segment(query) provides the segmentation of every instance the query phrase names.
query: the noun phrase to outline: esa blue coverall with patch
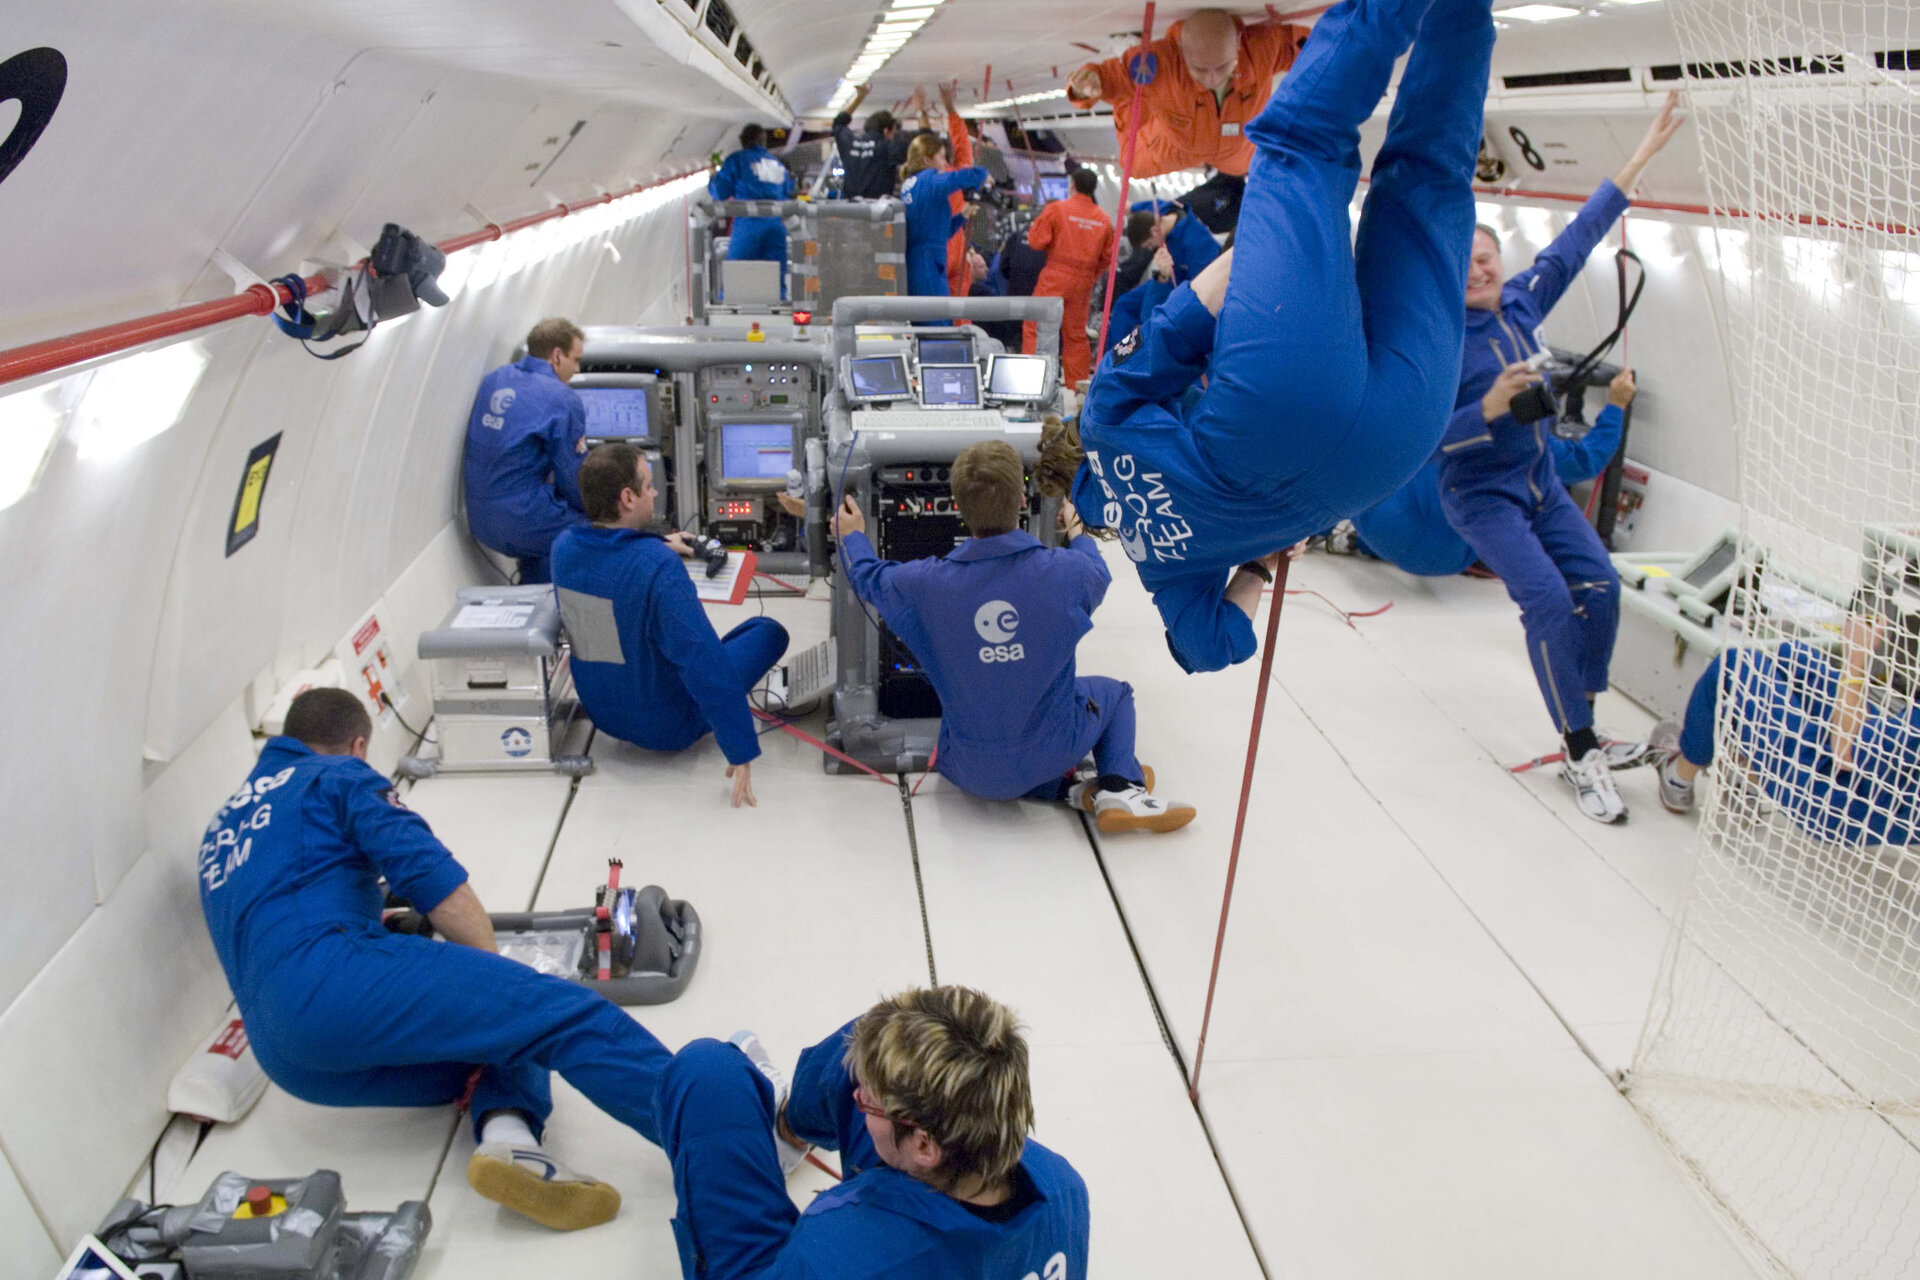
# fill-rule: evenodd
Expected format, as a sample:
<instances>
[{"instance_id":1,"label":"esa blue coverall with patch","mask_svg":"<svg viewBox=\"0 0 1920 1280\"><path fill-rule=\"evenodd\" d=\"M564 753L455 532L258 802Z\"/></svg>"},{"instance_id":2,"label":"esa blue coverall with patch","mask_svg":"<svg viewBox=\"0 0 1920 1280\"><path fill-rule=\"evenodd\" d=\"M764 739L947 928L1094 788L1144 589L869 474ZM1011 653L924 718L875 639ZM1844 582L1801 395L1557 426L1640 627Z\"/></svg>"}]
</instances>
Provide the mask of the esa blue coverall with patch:
<instances>
[{"instance_id":1,"label":"esa blue coverall with patch","mask_svg":"<svg viewBox=\"0 0 1920 1280\"><path fill-rule=\"evenodd\" d=\"M1570 225L1523 271L1505 283L1497 311L1468 309L1457 404L1438 451L1440 496L1446 518L1485 566L1499 576L1522 613L1528 656L1550 714L1562 735L1593 726L1590 696L1605 691L1618 622L1619 579L1597 534L1556 478L1549 417L1522 426L1509 413L1487 422L1480 402L1504 368L1541 349L1535 333L1629 201L1611 181L1604 181Z\"/></svg>"},{"instance_id":2,"label":"esa blue coverall with patch","mask_svg":"<svg viewBox=\"0 0 1920 1280\"><path fill-rule=\"evenodd\" d=\"M1793 641L1774 648L1728 647L1714 657L1695 685L1686 710L1680 745L1683 757L1704 769L1714 758L1714 723L1721 696L1731 699L1730 716L1739 751L1770 799L1805 829L1834 843L1906 846L1913 843L1916 817L1913 779L1920 774L1920 707L1896 713L1870 704L1846 768L1835 768L1829 728L1841 690L1841 672L1832 654L1814 644Z\"/></svg>"},{"instance_id":3,"label":"esa blue coverall with patch","mask_svg":"<svg viewBox=\"0 0 1920 1280\"><path fill-rule=\"evenodd\" d=\"M1385 501L1351 518L1364 552L1417 576L1445 576L1461 573L1478 559L1474 551L1449 523L1441 505L1438 458L1425 464L1408 483ZM1564 439L1547 433L1555 476L1562 485L1571 486L1601 474L1619 448L1625 414L1609 403L1598 413L1590 430L1578 439Z\"/></svg>"},{"instance_id":4,"label":"esa blue coverall with patch","mask_svg":"<svg viewBox=\"0 0 1920 1280\"><path fill-rule=\"evenodd\" d=\"M950 170L924 169L904 180L899 193L905 207L908 293L913 296L947 296L951 293L947 275L947 245L953 234L966 225L966 218L953 213L950 198L955 191L978 188L990 180L989 171L980 167L964 167Z\"/></svg>"},{"instance_id":5,"label":"esa blue coverall with patch","mask_svg":"<svg viewBox=\"0 0 1920 1280\"><path fill-rule=\"evenodd\" d=\"M792 198L797 182L789 169L773 153L763 147L741 149L728 156L708 184L708 195L715 200L776 201ZM783 220L777 217L735 217L730 231L727 256L729 260L773 261L781 264L783 297L785 293L786 269L788 261L788 236Z\"/></svg>"},{"instance_id":6,"label":"esa blue coverall with patch","mask_svg":"<svg viewBox=\"0 0 1920 1280\"><path fill-rule=\"evenodd\" d=\"M556 1070L600 1108L658 1144L655 1102L669 1052L623 1010L584 986L464 945L386 932L380 879L422 913L434 911L468 876L419 816L399 805L389 780L353 755L322 755L290 737L269 739L251 776L224 803L207 828L198 856L199 892L208 928L260 1063L272 1080L303 1101L332 1106L432 1106L460 1098L475 1067L483 1068L472 1100L475 1123L492 1110L521 1110L538 1133L551 1109L549 1073Z\"/></svg>"},{"instance_id":7,"label":"esa blue coverall with patch","mask_svg":"<svg viewBox=\"0 0 1920 1280\"><path fill-rule=\"evenodd\" d=\"M1083 518L1115 528L1163 617L1173 657L1189 671L1215 670L1251 657L1257 647L1250 619L1224 596L1233 567L1281 549L1387 497L1429 457L1446 422L1460 349L1466 268L1474 218L1472 184L1493 38L1490 0L1346 0L1319 19L1300 56L1247 133L1257 148L1237 229L1234 269L1218 324L1186 284L1103 360L1079 420L1087 455L1073 498ZM1354 243L1348 210L1360 176L1359 127L1377 109L1397 59L1411 47ZM1190 407L1180 399L1204 374L1208 387Z\"/></svg>"},{"instance_id":8,"label":"esa blue coverall with patch","mask_svg":"<svg viewBox=\"0 0 1920 1280\"><path fill-rule=\"evenodd\" d=\"M555 543L553 562L555 590L610 601L618 644L587 634L573 635L572 676L582 705L598 729L630 743L661 752L683 750L711 731L729 764L747 764L761 754L747 696L785 652L789 637L778 621L762 616L746 620L723 637L717 635L698 598L685 561L656 533L589 525L569 532ZM560 604L571 620L575 615L563 593Z\"/></svg>"},{"instance_id":9,"label":"esa blue coverall with patch","mask_svg":"<svg viewBox=\"0 0 1920 1280\"><path fill-rule=\"evenodd\" d=\"M962 790L989 799L1058 798L1058 784L1092 750L1100 776L1115 775L1137 784L1143 779L1135 754L1135 715L1131 685L1107 677L1076 677L1075 651L1111 581L1094 539L1083 534L1065 548L1046 548L1028 532L1017 531L968 541L947 555L899 563L879 559L865 533L849 534L840 547L850 586L873 606L919 661L942 701L937 769Z\"/></svg>"},{"instance_id":10,"label":"esa blue coverall with patch","mask_svg":"<svg viewBox=\"0 0 1920 1280\"><path fill-rule=\"evenodd\" d=\"M1028 1139L1013 1178L1026 1204L1005 1222L990 1222L939 1191L884 1164L853 1101L854 1083L844 1062L852 1024L801 1054L784 1115L796 1136L840 1155L842 1182L815 1197L803 1214L795 1209L780 1171L773 1133L777 1102L767 1078L733 1045L708 1039L694 1041L675 1055L662 1080L658 1108L679 1205L673 1224L685 1280L1009 1280L1029 1275L1050 1280L1086 1280L1091 1217L1085 1183L1063 1157Z\"/></svg>"},{"instance_id":11,"label":"esa blue coverall with patch","mask_svg":"<svg viewBox=\"0 0 1920 1280\"><path fill-rule=\"evenodd\" d=\"M482 380L468 423L463 465L464 495L470 531L484 546L519 559L522 583L548 582L548 559L553 541L563 530L587 523L576 477L584 455L586 415L583 401L559 377L548 360L530 356L492 371Z\"/></svg>"},{"instance_id":12,"label":"esa blue coverall with patch","mask_svg":"<svg viewBox=\"0 0 1920 1280\"><path fill-rule=\"evenodd\" d=\"M1134 287L1116 297L1108 323L1107 342L1103 355L1138 328L1146 317L1170 297L1176 285L1190 280L1221 254L1221 248L1197 217L1184 214L1167 235L1165 244L1173 261L1174 273L1172 282L1154 280L1150 274ZM1153 201L1135 205L1136 210L1153 209Z\"/></svg>"}]
</instances>

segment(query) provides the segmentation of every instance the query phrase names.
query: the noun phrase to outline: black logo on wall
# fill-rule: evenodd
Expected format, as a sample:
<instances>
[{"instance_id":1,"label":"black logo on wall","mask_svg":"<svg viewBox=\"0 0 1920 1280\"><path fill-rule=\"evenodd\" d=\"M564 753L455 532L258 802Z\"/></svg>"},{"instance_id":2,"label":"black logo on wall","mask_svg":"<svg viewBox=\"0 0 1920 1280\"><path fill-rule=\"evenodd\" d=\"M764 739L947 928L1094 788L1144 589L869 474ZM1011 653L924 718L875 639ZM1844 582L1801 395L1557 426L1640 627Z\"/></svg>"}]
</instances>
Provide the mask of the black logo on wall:
<instances>
[{"instance_id":1,"label":"black logo on wall","mask_svg":"<svg viewBox=\"0 0 1920 1280\"><path fill-rule=\"evenodd\" d=\"M5 180L33 148L51 120L62 98L67 80L67 61L59 51L48 46L22 52L0 63L0 103L16 100L20 103L20 114L12 129L0 143L0 183Z\"/></svg>"}]
</instances>

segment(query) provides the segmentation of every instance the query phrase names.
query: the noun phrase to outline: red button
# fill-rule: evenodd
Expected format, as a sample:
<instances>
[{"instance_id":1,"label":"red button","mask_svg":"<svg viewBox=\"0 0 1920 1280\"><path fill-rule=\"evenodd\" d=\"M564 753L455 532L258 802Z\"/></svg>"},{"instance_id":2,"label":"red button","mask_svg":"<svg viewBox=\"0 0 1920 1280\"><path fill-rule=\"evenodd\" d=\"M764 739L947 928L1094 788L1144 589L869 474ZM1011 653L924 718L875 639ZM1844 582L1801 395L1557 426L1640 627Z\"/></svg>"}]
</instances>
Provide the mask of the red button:
<instances>
[{"instance_id":1,"label":"red button","mask_svg":"<svg viewBox=\"0 0 1920 1280\"><path fill-rule=\"evenodd\" d=\"M274 1194L270 1187L263 1185L256 1185L249 1188L246 1197L246 1202L254 1217L267 1217L271 1213Z\"/></svg>"}]
</instances>

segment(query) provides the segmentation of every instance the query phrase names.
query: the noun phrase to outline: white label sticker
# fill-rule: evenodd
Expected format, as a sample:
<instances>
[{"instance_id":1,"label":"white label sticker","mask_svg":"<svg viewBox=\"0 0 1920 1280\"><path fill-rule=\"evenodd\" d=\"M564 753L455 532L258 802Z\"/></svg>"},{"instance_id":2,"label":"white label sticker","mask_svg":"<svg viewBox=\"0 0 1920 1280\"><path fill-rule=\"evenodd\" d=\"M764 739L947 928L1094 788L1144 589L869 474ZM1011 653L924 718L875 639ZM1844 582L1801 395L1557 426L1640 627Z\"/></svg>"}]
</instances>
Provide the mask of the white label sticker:
<instances>
[{"instance_id":1,"label":"white label sticker","mask_svg":"<svg viewBox=\"0 0 1920 1280\"><path fill-rule=\"evenodd\" d=\"M450 625L454 629L522 628L527 625L535 609L534 605L502 605L466 604Z\"/></svg>"},{"instance_id":2,"label":"white label sticker","mask_svg":"<svg viewBox=\"0 0 1920 1280\"><path fill-rule=\"evenodd\" d=\"M1241 132L1241 125L1237 122L1223 122L1221 126L1221 135L1227 137L1239 136Z\"/></svg>"}]
</instances>

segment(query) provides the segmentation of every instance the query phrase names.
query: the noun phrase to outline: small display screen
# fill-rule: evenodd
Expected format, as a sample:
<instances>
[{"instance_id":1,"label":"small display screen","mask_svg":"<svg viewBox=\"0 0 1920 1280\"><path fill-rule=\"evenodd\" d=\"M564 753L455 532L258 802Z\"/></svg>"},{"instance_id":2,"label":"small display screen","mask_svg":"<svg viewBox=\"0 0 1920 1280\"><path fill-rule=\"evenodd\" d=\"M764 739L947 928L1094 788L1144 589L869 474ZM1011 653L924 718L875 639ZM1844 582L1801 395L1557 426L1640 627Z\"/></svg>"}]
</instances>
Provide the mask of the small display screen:
<instances>
[{"instance_id":1,"label":"small display screen","mask_svg":"<svg viewBox=\"0 0 1920 1280\"><path fill-rule=\"evenodd\" d=\"M648 389L641 387L577 388L586 410L586 436L598 439L620 439L645 438L651 435Z\"/></svg>"},{"instance_id":2,"label":"small display screen","mask_svg":"<svg viewBox=\"0 0 1920 1280\"><path fill-rule=\"evenodd\" d=\"M793 465L792 426L787 423L725 423L720 425L723 479L731 481L784 479Z\"/></svg>"},{"instance_id":3,"label":"small display screen","mask_svg":"<svg viewBox=\"0 0 1920 1280\"><path fill-rule=\"evenodd\" d=\"M1046 356L1008 355L996 355L992 360L987 391L990 396L1011 400L1039 400L1044 393L1048 372L1048 362Z\"/></svg>"},{"instance_id":4,"label":"small display screen","mask_svg":"<svg viewBox=\"0 0 1920 1280\"><path fill-rule=\"evenodd\" d=\"M965 338L921 338L918 344L918 357L921 364L948 365L967 364L973 361L972 342Z\"/></svg>"},{"instance_id":5,"label":"small display screen","mask_svg":"<svg viewBox=\"0 0 1920 1280\"><path fill-rule=\"evenodd\" d=\"M980 406L979 372L977 366L965 364L940 366L924 364L921 369L922 394L920 403L927 407L961 407L972 408Z\"/></svg>"},{"instance_id":6,"label":"small display screen","mask_svg":"<svg viewBox=\"0 0 1920 1280\"><path fill-rule=\"evenodd\" d=\"M1723 539L1703 561L1692 571L1686 574L1684 580L1687 584L1697 589L1703 589L1733 564L1737 554L1737 545L1732 539Z\"/></svg>"},{"instance_id":7,"label":"small display screen","mask_svg":"<svg viewBox=\"0 0 1920 1280\"><path fill-rule=\"evenodd\" d=\"M1064 175L1042 175L1038 180L1040 200L1044 203L1067 199L1070 191L1070 179Z\"/></svg>"},{"instance_id":8,"label":"small display screen","mask_svg":"<svg viewBox=\"0 0 1920 1280\"><path fill-rule=\"evenodd\" d=\"M860 399L873 400L908 397L910 393L904 357L896 355L879 357L862 357L849 359L848 366L853 395Z\"/></svg>"}]
</instances>

